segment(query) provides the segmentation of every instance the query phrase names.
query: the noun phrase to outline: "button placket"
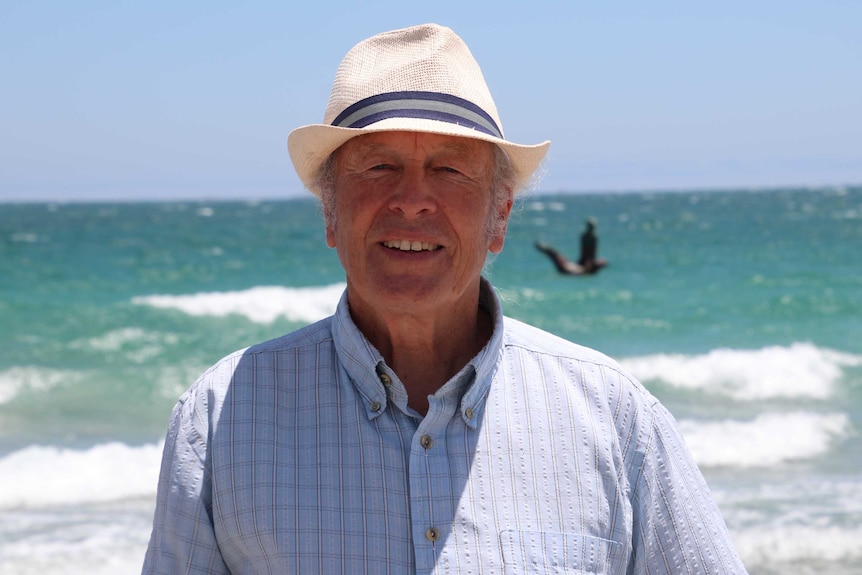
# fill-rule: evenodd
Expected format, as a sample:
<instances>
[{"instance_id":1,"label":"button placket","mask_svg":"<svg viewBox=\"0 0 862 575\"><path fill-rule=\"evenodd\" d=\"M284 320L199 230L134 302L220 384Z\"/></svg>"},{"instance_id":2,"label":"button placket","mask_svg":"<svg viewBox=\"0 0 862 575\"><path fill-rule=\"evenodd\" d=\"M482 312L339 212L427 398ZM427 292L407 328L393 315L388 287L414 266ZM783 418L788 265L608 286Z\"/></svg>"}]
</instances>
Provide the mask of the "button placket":
<instances>
[{"instance_id":1,"label":"button placket","mask_svg":"<svg viewBox=\"0 0 862 575\"><path fill-rule=\"evenodd\" d=\"M432 572L442 547L446 547L448 528L454 518L452 503L457 495L452 492L453 484L442 470L449 468L448 460L451 456L446 449L449 427L454 418L460 419L463 413L458 407L458 401L454 394L446 395L429 395L429 408L424 418L420 420L412 441L409 471L415 557L418 572Z\"/></svg>"}]
</instances>

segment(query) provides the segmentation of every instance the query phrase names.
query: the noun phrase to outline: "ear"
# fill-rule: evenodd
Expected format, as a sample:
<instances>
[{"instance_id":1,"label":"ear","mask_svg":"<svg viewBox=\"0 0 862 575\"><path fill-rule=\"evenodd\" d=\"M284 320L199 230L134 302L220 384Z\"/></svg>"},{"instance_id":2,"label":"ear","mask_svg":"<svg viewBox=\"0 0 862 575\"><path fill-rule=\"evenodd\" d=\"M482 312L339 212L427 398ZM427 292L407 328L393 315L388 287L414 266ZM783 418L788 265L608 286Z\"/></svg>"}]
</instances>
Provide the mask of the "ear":
<instances>
[{"instance_id":1,"label":"ear","mask_svg":"<svg viewBox=\"0 0 862 575\"><path fill-rule=\"evenodd\" d=\"M489 251L494 254L499 254L503 249L508 220L513 206L513 193L509 190L508 200L499 206L496 216L497 222L497 229L495 234L490 238Z\"/></svg>"},{"instance_id":2,"label":"ear","mask_svg":"<svg viewBox=\"0 0 862 575\"><path fill-rule=\"evenodd\" d=\"M325 229L325 233L326 243L329 248L336 248L336 240L335 231L332 226L327 224Z\"/></svg>"}]
</instances>

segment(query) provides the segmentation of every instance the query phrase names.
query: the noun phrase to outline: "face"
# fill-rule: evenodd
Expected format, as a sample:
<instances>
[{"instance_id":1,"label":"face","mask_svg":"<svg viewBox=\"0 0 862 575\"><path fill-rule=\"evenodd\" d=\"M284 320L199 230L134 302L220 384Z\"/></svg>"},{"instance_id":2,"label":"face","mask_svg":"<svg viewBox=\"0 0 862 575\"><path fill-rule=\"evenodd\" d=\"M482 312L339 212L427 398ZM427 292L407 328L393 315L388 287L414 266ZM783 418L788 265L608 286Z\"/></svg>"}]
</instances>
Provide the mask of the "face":
<instances>
[{"instance_id":1,"label":"face","mask_svg":"<svg viewBox=\"0 0 862 575\"><path fill-rule=\"evenodd\" d=\"M512 206L511 193L502 206L493 206L491 190L494 158L492 144L471 139L414 132L381 132L352 138L337 151L335 162L335 219L326 228L327 245L336 248L347 275L349 303L353 314L406 313L416 315L427 313L457 313L461 305L475 305L481 270L488 252L498 253L503 247L506 222ZM486 231L489 219L501 219L504 223L492 236Z\"/></svg>"}]
</instances>

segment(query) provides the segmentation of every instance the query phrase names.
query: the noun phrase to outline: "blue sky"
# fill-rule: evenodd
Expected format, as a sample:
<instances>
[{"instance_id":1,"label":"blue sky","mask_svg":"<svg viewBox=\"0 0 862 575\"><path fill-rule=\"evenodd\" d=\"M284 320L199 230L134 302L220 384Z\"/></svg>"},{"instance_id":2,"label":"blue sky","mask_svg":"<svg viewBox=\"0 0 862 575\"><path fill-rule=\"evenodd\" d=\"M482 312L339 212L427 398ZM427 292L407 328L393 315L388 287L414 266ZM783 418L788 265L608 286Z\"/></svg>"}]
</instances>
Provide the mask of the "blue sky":
<instances>
[{"instance_id":1,"label":"blue sky","mask_svg":"<svg viewBox=\"0 0 862 575\"><path fill-rule=\"evenodd\" d=\"M293 197L304 193L286 154L286 136L292 128L321 120L336 66L350 46L373 33L430 21L450 26L466 41L482 67L496 101L508 139L523 143L553 140L540 191L606 191L862 184L862 3L854 0L682 2L519 1L353 2L327 0L294 2L32 1L0 0L0 200L100 200Z\"/></svg>"}]
</instances>

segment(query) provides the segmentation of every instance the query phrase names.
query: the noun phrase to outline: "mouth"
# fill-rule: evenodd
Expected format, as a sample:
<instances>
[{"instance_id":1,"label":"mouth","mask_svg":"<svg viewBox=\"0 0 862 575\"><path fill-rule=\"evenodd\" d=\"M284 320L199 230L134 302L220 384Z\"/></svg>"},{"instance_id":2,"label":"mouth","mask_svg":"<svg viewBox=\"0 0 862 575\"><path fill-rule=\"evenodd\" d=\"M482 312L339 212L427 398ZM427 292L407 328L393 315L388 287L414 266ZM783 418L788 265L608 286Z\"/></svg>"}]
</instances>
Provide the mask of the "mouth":
<instances>
[{"instance_id":1,"label":"mouth","mask_svg":"<svg viewBox=\"0 0 862 575\"><path fill-rule=\"evenodd\" d=\"M440 245L424 242L405 240L391 240L383 242L384 246L391 249L403 251L418 252L429 251L435 251L441 248Z\"/></svg>"}]
</instances>

